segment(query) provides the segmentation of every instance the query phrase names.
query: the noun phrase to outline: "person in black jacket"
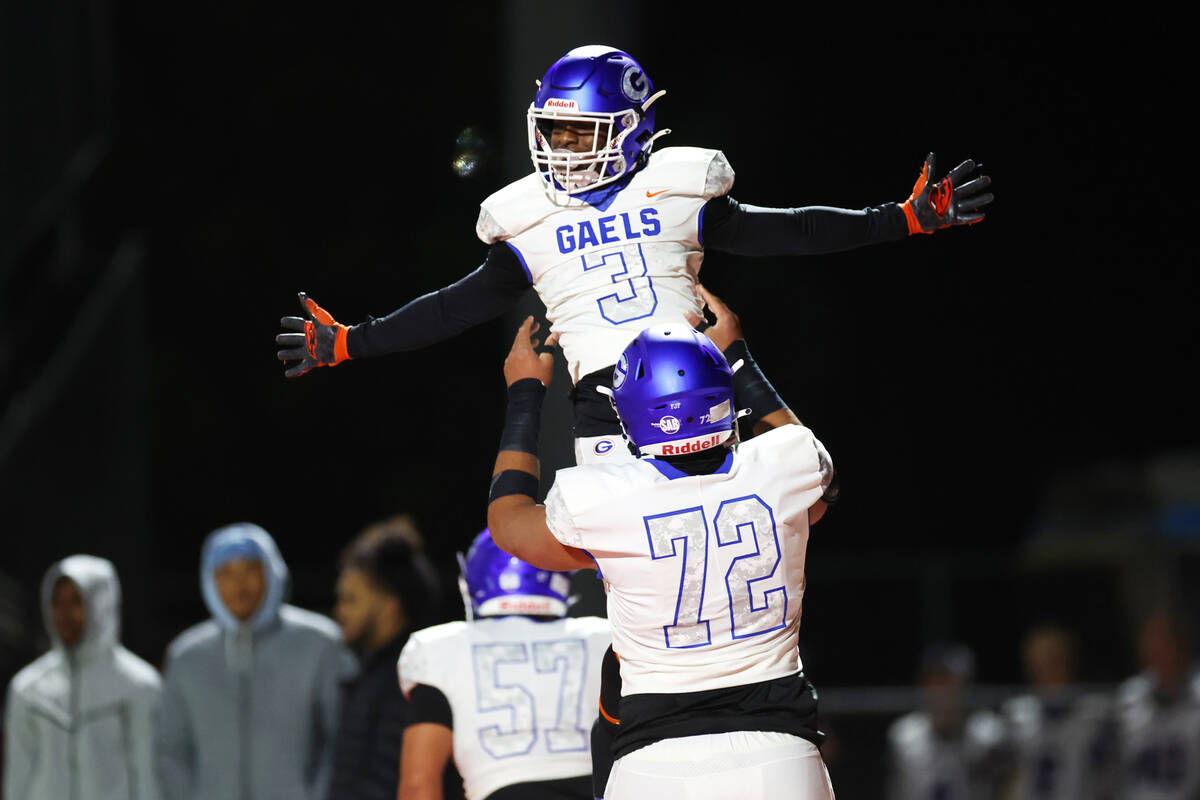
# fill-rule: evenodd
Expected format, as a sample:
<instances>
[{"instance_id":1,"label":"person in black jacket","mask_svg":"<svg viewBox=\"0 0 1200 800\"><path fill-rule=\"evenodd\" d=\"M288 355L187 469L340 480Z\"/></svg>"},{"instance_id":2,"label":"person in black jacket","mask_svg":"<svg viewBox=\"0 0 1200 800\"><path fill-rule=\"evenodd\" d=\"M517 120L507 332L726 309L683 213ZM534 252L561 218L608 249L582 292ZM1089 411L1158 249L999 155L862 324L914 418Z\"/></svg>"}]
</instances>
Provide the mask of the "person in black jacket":
<instances>
[{"instance_id":1,"label":"person in black jacket","mask_svg":"<svg viewBox=\"0 0 1200 800\"><path fill-rule=\"evenodd\" d=\"M399 516L368 527L345 548L341 559L335 615L347 644L358 654L362 667L357 677L345 685L341 721L337 740L330 800L395 800L399 781L400 755L404 730L412 721L411 711L400 690L396 668L398 658L410 632L429 623L437 591L436 575L421 549L422 539L408 516ZM456 772L445 781L448 799L462 797Z\"/></svg>"}]
</instances>

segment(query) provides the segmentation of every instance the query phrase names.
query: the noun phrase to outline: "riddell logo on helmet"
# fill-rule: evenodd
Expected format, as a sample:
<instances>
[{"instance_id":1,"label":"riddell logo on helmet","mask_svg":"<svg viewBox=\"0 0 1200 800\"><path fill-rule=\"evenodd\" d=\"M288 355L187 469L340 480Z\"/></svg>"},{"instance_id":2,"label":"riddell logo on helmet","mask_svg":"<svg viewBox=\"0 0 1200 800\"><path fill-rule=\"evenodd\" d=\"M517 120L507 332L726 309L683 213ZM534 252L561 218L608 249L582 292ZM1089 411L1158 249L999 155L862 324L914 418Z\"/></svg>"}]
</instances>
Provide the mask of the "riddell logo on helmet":
<instances>
[{"instance_id":1,"label":"riddell logo on helmet","mask_svg":"<svg viewBox=\"0 0 1200 800\"><path fill-rule=\"evenodd\" d=\"M544 108L547 110L578 110L578 103L574 100L568 99L550 98L545 103Z\"/></svg>"},{"instance_id":2,"label":"riddell logo on helmet","mask_svg":"<svg viewBox=\"0 0 1200 800\"><path fill-rule=\"evenodd\" d=\"M662 455L679 455L696 452L708 449L721 443L722 439L719 434L714 434L704 439L703 440L687 442L682 445L678 446L666 443L661 446L662 451Z\"/></svg>"},{"instance_id":3,"label":"riddell logo on helmet","mask_svg":"<svg viewBox=\"0 0 1200 800\"><path fill-rule=\"evenodd\" d=\"M515 614L546 614L551 612L549 599L509 598L502 598L498 606L500 612Z\"/></svg>"}]
</instances>

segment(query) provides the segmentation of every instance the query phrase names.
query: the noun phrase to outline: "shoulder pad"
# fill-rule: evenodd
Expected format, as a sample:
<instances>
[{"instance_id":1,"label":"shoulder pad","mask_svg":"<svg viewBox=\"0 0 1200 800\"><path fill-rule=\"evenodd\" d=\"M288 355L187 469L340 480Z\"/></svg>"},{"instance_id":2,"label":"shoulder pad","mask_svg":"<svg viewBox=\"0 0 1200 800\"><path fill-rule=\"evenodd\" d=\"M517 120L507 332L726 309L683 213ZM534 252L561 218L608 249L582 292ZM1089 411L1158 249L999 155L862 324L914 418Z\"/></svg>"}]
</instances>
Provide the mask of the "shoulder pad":
<instances>
[{"instance_id":1,"label":"shoulder pad","mask_svg":"<svg viewBox=\"0 0 1200 800\"><path fill-rule=\"evenodd\" d=\"M407 695L416 684L423 684L438 687L446 668L445 657L441 650L443 643L466 634L469 624L461 620L435 626L412 633L404 646L397 662L397 673L402 691Z\"/></svg>"},{"instance_id":2,"label":"shoulder pad","mask_svg":"<svg viewBox=\"0 0 1200 800\"><path fill-rule=\"evenodd\" d=\"M912 712L893 721L888 730L888 737L895 747L907 748L924 742L930 735L931 726L928 717L920 712Z\"/></svg>"},{"instance_id":3,"label":"shoulder pad","mask_svg":"<svg viewBox=\"0 0 1200 800\"><path fill-rule=\"evenodd\" d=\"M965 734L970 744L984 749L992 747L1003 741L1005 728L1002 718L991 710L979 710L969 715L966 722Z\"/></svg>"},{"instance_id":4,"label":"shoulder pad","mask_svg":"<svg viewBox=\"0 0 1200 800\"><path fill-rule=\"evenodd\" d=\"M1041 711L1041 703L1037 698L1031 695L1021 695L1009 699L1002 704L1004 714L1015 723L1023 725L1031 724L1039 718Z\"/></svg>"},{"instance_id":5,"label":"shoulder pad","mask_svg":"<svg viewBox=\"0 0 1200 800\"><path fill-rule=\"evenodd\" d=\"M542 186L543 177L537 173L533 173L509 184L486 198L481 204L481 209L476 228L477 237L486 244L503 241L518 235L559 209L546 196Z\"/></svg>"},{"instance_id":6,"label":"shoulder pad","mask_svg":"<svg viewBox=\"0 0 1200 800\"><path fill-rule=\"evenodd\" d=\"M672 186L675 194L691 195L708 199L726 194L733 187L734 173L723 153L718 150L690 147L672 147L654 151L646 167L638 175L643 182Z\"/></svg>"}]
</instances>

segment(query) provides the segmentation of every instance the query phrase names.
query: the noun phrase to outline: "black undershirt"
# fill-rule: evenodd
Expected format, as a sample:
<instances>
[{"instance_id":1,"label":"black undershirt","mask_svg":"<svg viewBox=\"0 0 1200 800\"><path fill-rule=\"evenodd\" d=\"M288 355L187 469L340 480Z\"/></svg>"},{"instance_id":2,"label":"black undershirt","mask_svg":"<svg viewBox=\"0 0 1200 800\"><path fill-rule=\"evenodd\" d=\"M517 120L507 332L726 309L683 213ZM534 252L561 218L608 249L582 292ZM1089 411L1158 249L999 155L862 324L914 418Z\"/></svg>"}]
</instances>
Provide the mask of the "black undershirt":
<instances>
[{"instance_id":1,"label":"black undershirt","mask_svg":"<svg viewBox=\"0 0 1200 800\"><path fill-rule=\"evenodd\" d=\"M614 738L612 755L614 759L661 740L699 735L740 731L763 731L787 733L803 738L820 747L825 736L817 727L817 692L802 672L792 676L740 686L697 692L629 695L621 698L619 722Z\"/></svg>"},{"instance_id":2,"label":"black undershirt","mask_svg":"<svg viewBox=\"0 0 1200 800\"><path fill-rule=\"evenodd\" d=\"M569 778L519 783L503 787L488 795L485 800L593 800L591 776L585 775Z\"/></svg>"},{"instance_id":3,"label":"black undershirt","mask_svg":"<svg viewBox=\"0 0 1200 800\"><path fill-rule=\"evenodd\" d=\"M709 199L701 213L701 238L704 248L749 256L786 255L815 255L838 252L876 243L901 239L908 235L904 214L895 202L859 211L816 206L790 209L765 208L739 203L727 195ZM374 357L390 353L420 349L499 316L513 306L530 287L529 277L513 249L504 243L492 244L484 264L454 284L420 297L384 317L353 326L348 335L348 351L352 358Z\"/></svg>"},{"instance_id":4,"label":"black undershirt","mask_svg":"<svg viewBox=\"0 0 1200 800\"><path fill-rule=\"evenodd\" d=\"M610 645L604 656L601 669L600 712L592 730L593 791L601 798L615 759L663 739L739 731L763 731L787 733L806 739L819 747L825 739L817 724L817 692L803 673L767 681L701 692L641 694L622 697L619 661Z\"/></svg>"},{"instance_id":5,"label":"black undershirt","mask_svg":"<svg viewBox=\"0 0 1200 800\"><path fill-rule=\"evenodd\" d=\"M453 719L452 710L448 700L442 691L436 688L425 684L416 684L409 695L409 703L412 709L414 723L436 723L453 730Z\"/></svg>"}]
</instances>

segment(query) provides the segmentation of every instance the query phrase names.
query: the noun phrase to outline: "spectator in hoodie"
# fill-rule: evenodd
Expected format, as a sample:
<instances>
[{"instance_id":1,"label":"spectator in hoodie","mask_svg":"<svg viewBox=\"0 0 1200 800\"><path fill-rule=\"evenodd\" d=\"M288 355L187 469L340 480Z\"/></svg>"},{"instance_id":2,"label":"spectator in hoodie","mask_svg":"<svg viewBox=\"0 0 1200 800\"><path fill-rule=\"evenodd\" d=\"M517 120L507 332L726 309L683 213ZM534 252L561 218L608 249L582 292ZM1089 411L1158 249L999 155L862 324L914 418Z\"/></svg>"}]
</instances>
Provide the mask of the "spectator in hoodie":
<instances>
[{"instance_id":1,"label":"spectator in hoodie","mask_svg":"<svg viewBox=\"0 0 1200 800\"><path fill-rule=\"evenodd\" d=\"M342 682L351 678L356 668L333 620L284 603L289 573L272 537L256 524L238 523L214 531L203 544L200 575L202 592L212 618L185 631L168 647L156 760L161 783L169 800L326 800L329 789Z\"/></svg>"},{"instance_id":2,"label":"spectator in hoodie","mask_svg":"<svg viewBox=\"0 0 1200 800\"><path fill-rule=\"evenodd\" d=\"M43 578L41 589L43 614L52 649L19 672L9 684L5 715L3 796L9 800L156 800L160 796L153 769L153 721L161 690L159 674L153 667L124 648L119 642L120 586L112 563L89 555L74 555L52 565Z\"/></svg>"}]
</instances>

